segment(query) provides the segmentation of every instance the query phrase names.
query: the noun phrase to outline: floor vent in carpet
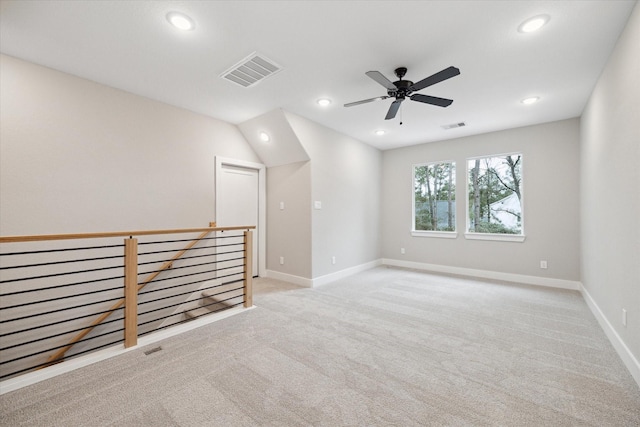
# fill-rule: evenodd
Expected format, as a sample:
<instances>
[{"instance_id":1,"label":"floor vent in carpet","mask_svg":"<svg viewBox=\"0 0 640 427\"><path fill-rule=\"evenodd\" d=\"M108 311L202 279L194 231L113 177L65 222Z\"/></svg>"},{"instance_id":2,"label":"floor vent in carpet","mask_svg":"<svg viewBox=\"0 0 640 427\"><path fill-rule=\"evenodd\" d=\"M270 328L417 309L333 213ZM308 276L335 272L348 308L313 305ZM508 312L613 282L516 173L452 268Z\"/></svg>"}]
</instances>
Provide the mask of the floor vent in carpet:
<instances>
[{"instance_id":1,"label":"floor vent in carpet","mask_svg":"<svg viewBox=\"0 0 640 427\"><path fill-rule=\"evenodd\" d=\"M163 349L160 347L156 347L145 351L144 352L145 355L149 355L156 352L160 351Z\"/></svg>"}]
</instances>

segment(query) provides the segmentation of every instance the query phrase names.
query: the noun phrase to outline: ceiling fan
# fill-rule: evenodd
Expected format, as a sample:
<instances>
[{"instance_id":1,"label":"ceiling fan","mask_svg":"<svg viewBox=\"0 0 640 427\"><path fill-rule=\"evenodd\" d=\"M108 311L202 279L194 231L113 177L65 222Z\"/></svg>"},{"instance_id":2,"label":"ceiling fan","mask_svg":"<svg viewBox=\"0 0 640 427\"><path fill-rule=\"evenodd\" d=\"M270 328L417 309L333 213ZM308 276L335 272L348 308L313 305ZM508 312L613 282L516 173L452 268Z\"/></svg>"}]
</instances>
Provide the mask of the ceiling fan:
<instances>
[{"instance_id":1,"label":"ceiling fan","mask_svg":"<svg viewBox=\"0 0 640 427\"><path fill-rule=\"evenodd\" d=\"M402 80L407 71L407 67L400 67L395 70L395 74L399 80L392 82L378 71L369 71L364 73L369 77L387 89L387 96L381 96L350 103L344 104L344 108L394 97L395 99L392 103L384 120L394 119L399 109L401 104L408 96L411 100L442 107L448 107L454 100L414 93L427 87L456 76L460 74L460 70L455 67L451 66L443 70L415 83L408 80Z\"/></svg>"}]
</instances>

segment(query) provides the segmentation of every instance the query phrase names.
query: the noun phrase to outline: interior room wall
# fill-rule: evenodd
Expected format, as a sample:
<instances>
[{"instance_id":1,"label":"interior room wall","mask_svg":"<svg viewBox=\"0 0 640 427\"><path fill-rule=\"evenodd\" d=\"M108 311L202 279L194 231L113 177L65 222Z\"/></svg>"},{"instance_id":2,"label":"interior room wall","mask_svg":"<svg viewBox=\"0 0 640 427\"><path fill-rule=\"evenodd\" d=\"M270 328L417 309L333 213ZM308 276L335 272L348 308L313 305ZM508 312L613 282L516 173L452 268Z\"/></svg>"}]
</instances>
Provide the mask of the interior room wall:
<instances>
[{"instance_id":1,"label":"interior room wall","mask_svg":"<svg viewBox=\"0 0 640 427\"><path fill-rule=\"evenodd\" d=\"M270 272L276 272L301 278L310 279L312 275L311 232L311 162L299 162L291 164L267 168L267 268ZM280 257L284 258L284 263L280 265Z\"/></svg>"},{"instance_id":2,"label":"interior room wall","mask_svg":"<svg viewBox=\"0 0 640 427\"><path fill-rule=\"evenodd\" d=\"M617 336L612 341L621 340L626 349L618 349L623 356L628 352L626 362L640 384L640 166L640 87L637 82L640 71L639 41L640 37L640 6L636 5L632 14L594 89L581 118L581 236L582 240L581 255L582 283L588 295L595 303L605 319L605 330L611 328ZM622 324L622 309L627 310L627 327Z\"/></svg>"},{"instance_id":3,"label":"interior room wall","mask_svg":"<svg viewBox=\"0 0 640 427\"><path fill-rule=\"evenodd\" d=\"M234 125L17 59L3 54L0 59L0 73L2 93L0 109L0 234L7 235L110 231L207 226L214 219L214 168L216 155L256 162L260 160Z\"/></svg>"},{"instance_id":4,"label":"interior room wall","mask_svg":"<svg viewBox=\"0 0 640 427\"><path fill-rule=\"evenodd\" d=\"M541 279L567 281L577 284L580 278L579 263L579 168L579 119L561 121L390 150L383 152L382 228L383 258L397 261L435 265L455 269L495 272L502 274L537 277ZM523 154L523 209L525 242L467 240L464 235L466 224L466 162L468 158L519 152ZM413 165L440 161L456 161L456 224L458 235L456 239L414 237L410 234L412 227ZM547 260L548 269L540 269L540 260ZM401 254L401 248L405 248L405 254ZM533 108L544 108L543 104Z\"/></svg>"},{"instance_id":5,"label":"interior room wall","mask_svg":"<svg viewBox=\"0 0 640 427\"><path fill-rule=\"evenodd\" d=\"M312 222L312 278L318 278L376 261L380 258L380 216L381 152L372 147L297 115L286 113L288 119L311 160L311 201L310 205ZM321 209L315 209L315 202L321 202ZM335 256L335 265L331 262Z\"/></svg>"}]
</instances>

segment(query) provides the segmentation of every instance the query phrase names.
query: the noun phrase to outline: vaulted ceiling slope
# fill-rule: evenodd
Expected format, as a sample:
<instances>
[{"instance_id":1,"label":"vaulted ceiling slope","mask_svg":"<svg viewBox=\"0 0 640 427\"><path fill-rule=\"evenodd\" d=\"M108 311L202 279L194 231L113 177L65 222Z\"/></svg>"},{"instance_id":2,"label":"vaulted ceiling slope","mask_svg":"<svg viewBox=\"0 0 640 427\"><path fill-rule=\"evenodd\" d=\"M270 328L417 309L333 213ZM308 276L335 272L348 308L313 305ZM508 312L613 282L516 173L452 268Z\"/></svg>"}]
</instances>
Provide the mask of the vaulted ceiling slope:
<instances>
[{"instance_id":1,"label":"vaulted ceiling slope","mask_svg":"<svg viewBox=\"0 0 640 427\"><path fill-rule=\"evenodd\" d=\"M636 2L632 1L293 1L25 1L1 0L0 5L0 52L239 125L275 109L290 111L382 149L446 139L579 116L594 85ZM393 81L396 67L408 67L405 78L416 82L451 65L459 68L462 74L419 92L425 94L455 100L446 108L405 101L394 120L384 120L391 99L345 108L342 104L387 94L385 88L364 74L375 69ZM281 70L247 89L219 76L255 51L279 66ZM166 16L171 11L185 13L195 22L195 30L182 31L170 25ZM541 30L533 33L521 33L517 27L528 18L543 14L551 18ZM533 105L523 105L520 100L533 96L541 98ZM463 121L467 126L446 130L443 126ZM321 98L331 99L331 104L322 108L316 101ZM384 136L375 135L375 130L385 130Z\"/></svg>"}]
</instances>

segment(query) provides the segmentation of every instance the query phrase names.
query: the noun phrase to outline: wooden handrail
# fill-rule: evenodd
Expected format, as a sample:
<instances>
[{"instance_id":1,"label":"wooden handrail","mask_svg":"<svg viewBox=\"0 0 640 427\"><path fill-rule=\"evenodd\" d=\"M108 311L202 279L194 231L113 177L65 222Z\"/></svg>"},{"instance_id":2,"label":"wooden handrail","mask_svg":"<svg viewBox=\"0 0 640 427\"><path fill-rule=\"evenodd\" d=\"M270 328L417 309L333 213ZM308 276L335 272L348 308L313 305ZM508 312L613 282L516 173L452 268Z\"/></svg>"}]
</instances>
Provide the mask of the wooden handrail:
<instances>
[{"instance_id":1,"label":"wooden handrail","mask_svg":"<svg viewBox=\"0 0 640 427\"><path fill-rule=\"evenodd\" d=\"M193 229L169 230L165 230L150 232L128 232L106 233L95 233L89 237L111 237L156 234L170 234L183 233L197 231L203 231L199 236L189 243L181 250L169 260L167 261L156 271L147 276L142 282L138 284L137 292L140 292L144 287L155 279L161 272L171 268L174 262L201 240L210 233L215 231L255 229L255 225L245 227L213 227ZM51 365L61 360L69 349L88 334L108 317L125 303L125 298L123 298L98 317L85 329L80 332L65 346L59 349L47 359L47 364L43 368ZM49 237L54 235L47 236L22 236L21 238L26 240L12 240L15 241L37 241L31 237ZM67 239L86 238L87 235L73 234L75 235L57 235L60 236L84 236L82 237L66 237ZM55 239L41 239L39 240L56 240Z\"/></svg>"},{"instance_id":2,"label":"wooden handrail","mask_svg":"<svg viewBox=\"0 0 640 427\"><path fill-rule=\"evenodd\" d=\"M95 233L64 234L44 235L10 236L4 236L0 237L0 243L32 242L37 241L63 240L101 238L135 236L162 234L176 234L208 231L206 232L256 229L256 226L214 227L209 227L185 229L157 230L126 231Z\"/></svg>"}]
</instances>

